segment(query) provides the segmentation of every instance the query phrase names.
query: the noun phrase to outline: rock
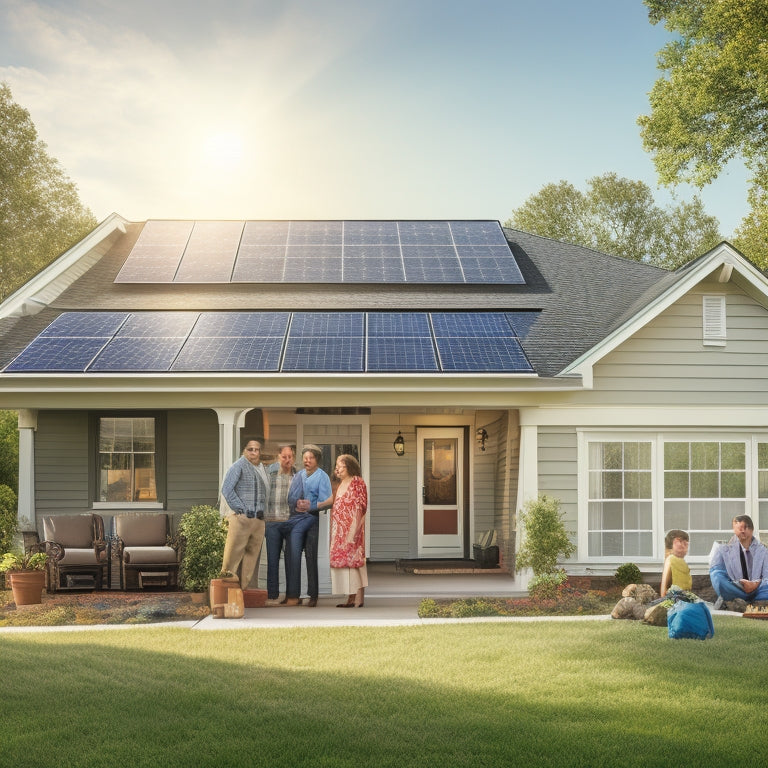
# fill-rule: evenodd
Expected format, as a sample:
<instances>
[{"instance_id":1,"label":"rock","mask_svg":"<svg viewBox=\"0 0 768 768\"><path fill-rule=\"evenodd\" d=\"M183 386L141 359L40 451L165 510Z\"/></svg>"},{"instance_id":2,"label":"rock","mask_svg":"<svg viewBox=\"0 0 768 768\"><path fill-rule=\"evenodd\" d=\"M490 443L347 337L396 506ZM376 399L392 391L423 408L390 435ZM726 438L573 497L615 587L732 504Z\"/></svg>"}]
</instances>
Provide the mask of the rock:
<instances>
[{"instance_id":1,"label":"rock","mask_svg":"<svg viewBox=\"0 0 768 768\"><path fill-rule=\"evenodd\" d=\"M747 605L746 601L740 598L736 598L736 599L726 602L725 606L727 610L742 613L746 612Z\"/></svg>"},{"instance_id":2,"label":"rock","mask_svg":"<svg viewBox=\"0 0 768 768\"><path fill-rule=\"evenodd\" d=\"M658 603L646 609L644 617L644 622L655 626L667 626L667 607L662 603Z\"/></svg>"},{"instance_id":3,"label":"rock","mask_svg":"<svg viewBox=\"0 0 768 768\"><path fill-rule=\"evenodd\" d=\"M645 614L645 607L633 597L623 597L615 606L611 614L612 618L621 619L642 620Z\"/></svg>"},{"instance_id":4,"label":"rock","mask_svg":"<svg viewBox=\"0 0 768 768\"><path fill-rule=\"evenodd\" d=\"M646 604L651 602L658 597L655 591L650 585L644 584L631 584L626 586L622 593L623 597L636 599L640 604Z\"/></svg>"}]
</instances>

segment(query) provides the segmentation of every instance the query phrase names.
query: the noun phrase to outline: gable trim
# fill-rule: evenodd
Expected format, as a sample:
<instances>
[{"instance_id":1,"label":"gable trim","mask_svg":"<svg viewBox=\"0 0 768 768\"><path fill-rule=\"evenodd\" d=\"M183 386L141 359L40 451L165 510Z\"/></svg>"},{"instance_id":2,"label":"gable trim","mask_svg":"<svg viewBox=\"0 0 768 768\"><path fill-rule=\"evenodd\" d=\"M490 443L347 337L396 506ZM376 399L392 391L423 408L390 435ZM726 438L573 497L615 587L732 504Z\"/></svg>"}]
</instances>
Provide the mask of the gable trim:
<instances>
[{"instance_id":1,"label":"gable trim","mask_svg":"<svg viewBox=\"0 0 768 768\"><path fill-rule=\"evenodd\" d=\"M116 233L125 234L128 221L116 213L112 213L84 238L44 268L6 299L0 306L0 319L7 317L17 317L36 314L44 309L75 281L106 252L106 248L97 247Z\"/></svg>"}]
</instances>

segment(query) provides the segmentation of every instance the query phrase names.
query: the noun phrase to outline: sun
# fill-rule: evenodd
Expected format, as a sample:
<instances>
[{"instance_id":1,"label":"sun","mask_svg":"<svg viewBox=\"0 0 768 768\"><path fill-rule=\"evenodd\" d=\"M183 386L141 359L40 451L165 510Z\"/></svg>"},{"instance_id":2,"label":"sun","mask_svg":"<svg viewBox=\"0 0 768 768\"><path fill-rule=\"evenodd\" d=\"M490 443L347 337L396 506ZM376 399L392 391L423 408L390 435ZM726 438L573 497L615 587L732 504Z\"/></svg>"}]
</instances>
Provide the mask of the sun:
<instances>
[{"instance_id":1,"label":"sun","mask_svg":"<svg viewBox=\"0 0 768 768\"><path fill-rule=\"evenodd\" d=\"M232 168L238 165L243 157L244 147L242 138L239 134L229 131L224 131L209 136L205 141L203 147L203 155L208 165L221 169Z\"/></svg>"}]
</instances>

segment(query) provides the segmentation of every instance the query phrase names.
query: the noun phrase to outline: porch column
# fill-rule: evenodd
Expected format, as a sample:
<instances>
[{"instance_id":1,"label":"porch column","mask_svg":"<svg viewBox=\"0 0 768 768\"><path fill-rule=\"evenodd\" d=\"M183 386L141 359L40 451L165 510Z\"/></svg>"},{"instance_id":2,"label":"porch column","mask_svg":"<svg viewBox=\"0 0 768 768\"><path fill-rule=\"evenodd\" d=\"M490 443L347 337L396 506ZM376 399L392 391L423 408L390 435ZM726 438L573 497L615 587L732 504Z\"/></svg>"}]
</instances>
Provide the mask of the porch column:
<instances>
[{"instance_id":1,"label":"porch column","mask_svg":"<svg viewBox=\"0 0 768 768\"><path fill-rule=\"evenodd\" d=\"M34 477L34 462L35 432L37 427L38 411L31 409L23 409L18 412L19 448L19 465L18 469L19 483L17 516L19 532L36 530L35 490Z\"/></svg>"},{"instance_id":2,"label":"porch column","mask_svg":"<svg viewBox=\"0 0 768 768\"><path fill-rule=\"evenodd\" d=\"M519 482L518 487L517 510L522 510L525 502L538 496L538 427L534 425L520 425L520 434ZM529 581L534 576L531 569L527 568L518 572L516 580L516 587L527 590ZM525 537L524 526L518 515L517 520L516 543L518 552Z\"/></svg>"},{"instance_id":3,"label":"porch column","mask_svg":"<svg viewBox=\"0 0 768 768\"><path fill-rule=\"evenodd\" d=\"M219 424L219 489L227 470L240 455L238 430L242 416L249 409L237 408L215 408Z\"/></svg>"}]
</instances>

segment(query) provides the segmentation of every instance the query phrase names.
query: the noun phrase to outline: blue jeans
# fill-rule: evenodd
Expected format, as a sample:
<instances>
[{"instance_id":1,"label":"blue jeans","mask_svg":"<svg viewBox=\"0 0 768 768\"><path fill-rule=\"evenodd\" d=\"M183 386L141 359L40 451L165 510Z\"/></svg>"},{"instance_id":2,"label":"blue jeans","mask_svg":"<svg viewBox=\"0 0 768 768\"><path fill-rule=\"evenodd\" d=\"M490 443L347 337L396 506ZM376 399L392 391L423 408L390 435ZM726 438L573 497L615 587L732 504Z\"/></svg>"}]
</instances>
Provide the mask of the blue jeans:
<instances>
[{"instance_id":1,"label":"blue jeans","mask_svg":"<svg viewBox=\"0 0 768 768\"><path fill-rule=\"evenodd\" d=\"M288 520L284 521L267 521L265 531L265 535L267 554L267 587L268 599L276 599L279 595L279 567L281 551L285 548L285 560L286 582L289 565L289 549L288 544L291 528Z\"/></svg>"},{"instance_id":2,"label":"blue jeans","mask_svg":"<svg viewBox=\"0 0 768 768\"><path fill-rule=\"evenodd\" d=\"M725 570L717 569L710 570L710 578L713 588L718 596L723 598L723 600L728 601L736 599L742 599L748 602L768 600L768 584L762 584L753 592L749 593L745 592L741 586L733 583Z\"/></svg>"},{"instance_id":3,"label":"blue jeans","mask_svg":"<svg viewBox=\"0 0 768 768\"><path fill-rule=\"evenodd\" d=\"M302 551L305 551L307 572L308 590L309 597L317 598L319 590L318 566L317 557L319 533L319 517L308 513L294 515L285 523L291 526L286 551L286 598L296 598L300 597L301 581L301 562Z\"/></svg>"}]
</instances>

